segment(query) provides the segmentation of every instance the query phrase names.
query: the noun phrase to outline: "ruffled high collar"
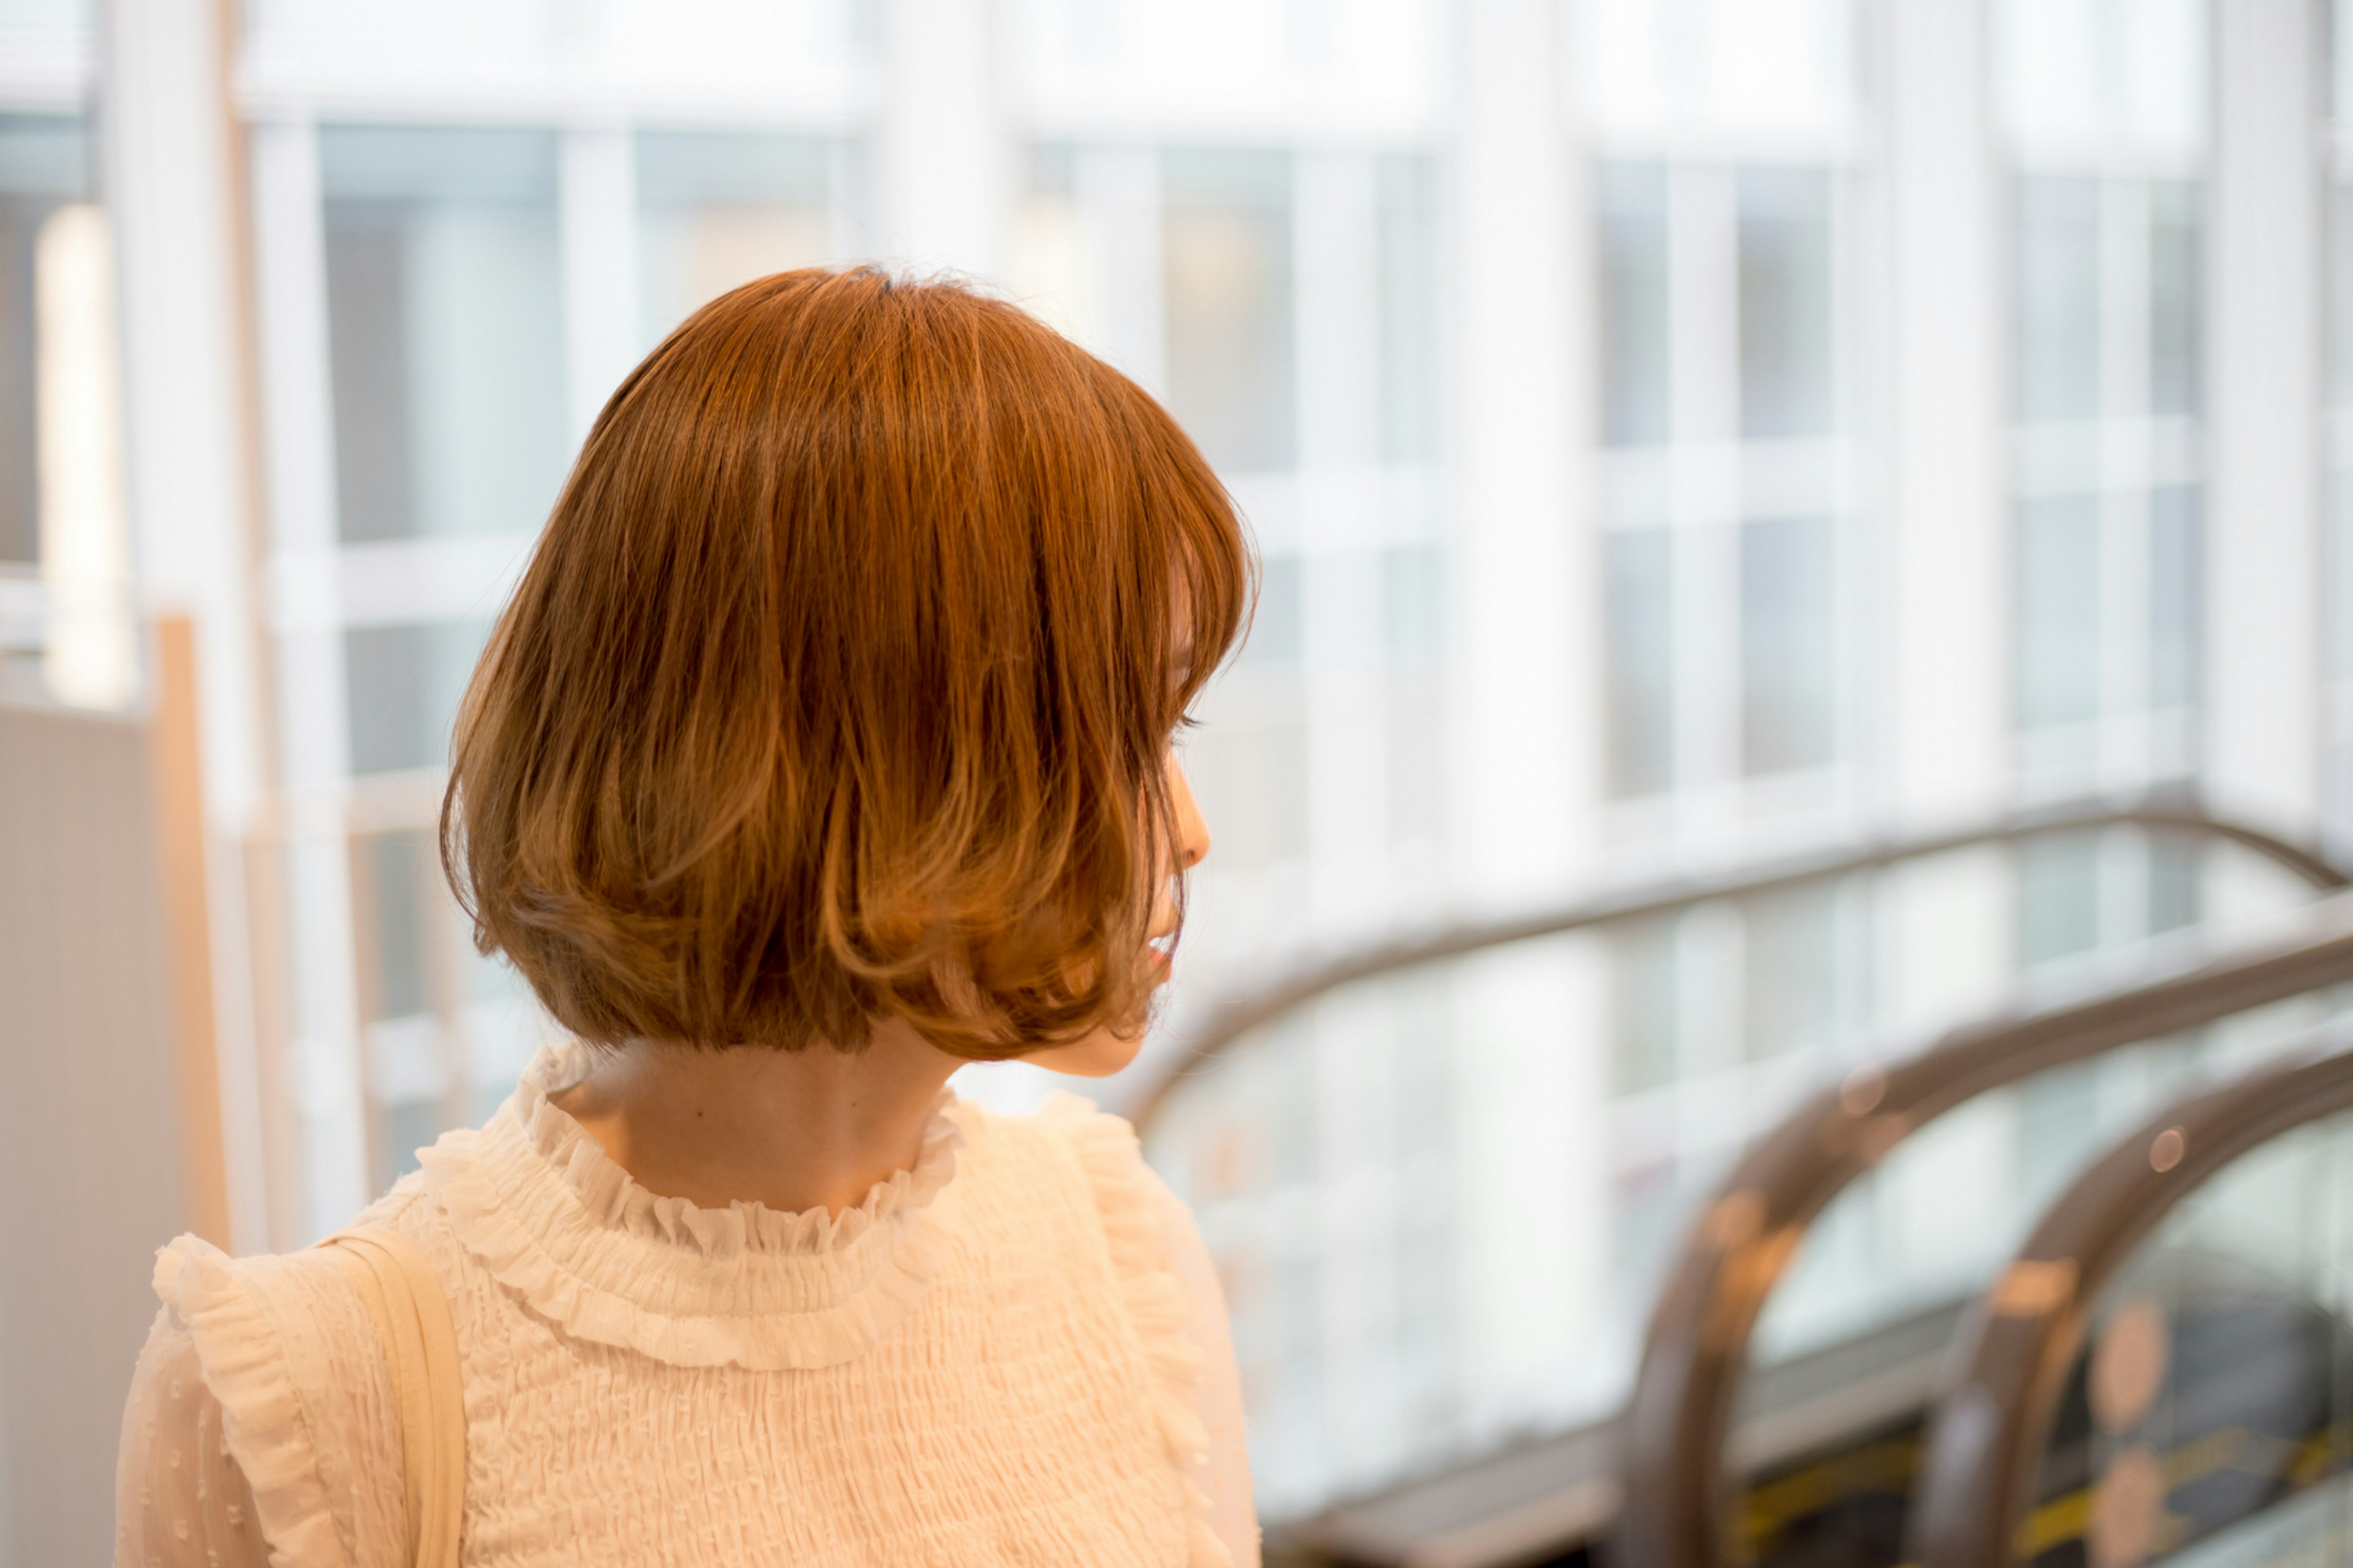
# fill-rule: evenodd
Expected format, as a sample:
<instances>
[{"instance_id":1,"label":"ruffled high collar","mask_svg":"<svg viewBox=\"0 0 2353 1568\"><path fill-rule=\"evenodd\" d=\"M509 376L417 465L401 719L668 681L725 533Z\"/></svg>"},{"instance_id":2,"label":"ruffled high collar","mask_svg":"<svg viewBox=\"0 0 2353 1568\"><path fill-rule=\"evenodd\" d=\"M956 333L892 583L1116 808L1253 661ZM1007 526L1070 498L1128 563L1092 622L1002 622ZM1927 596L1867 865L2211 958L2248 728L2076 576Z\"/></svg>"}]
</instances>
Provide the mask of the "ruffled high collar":
<instances>
[{"instance_id":1,"label":"ruffled high collar","mask_svg":"<svg viewBox=\"0 0 2353 1568\"><path fill-rule=\"evenodd\" d=\"M644 1189L547 1096L577 1080L586 1065L581 1047L543 1047L506 1103L480 1131L452 1132L422 1154L425 1190L446 1210L460 1243L532 1308L577 1338L636 1351L676 1365L736 1364L757 1370L828 1366L852 1360L880 1341L919 1303L951 1240L964 1106L946 1091L932 1110L915 1165L874 1186L855 1208L786 1213L747 1201L711 1209Z\"/></svg>"}]
</instances>

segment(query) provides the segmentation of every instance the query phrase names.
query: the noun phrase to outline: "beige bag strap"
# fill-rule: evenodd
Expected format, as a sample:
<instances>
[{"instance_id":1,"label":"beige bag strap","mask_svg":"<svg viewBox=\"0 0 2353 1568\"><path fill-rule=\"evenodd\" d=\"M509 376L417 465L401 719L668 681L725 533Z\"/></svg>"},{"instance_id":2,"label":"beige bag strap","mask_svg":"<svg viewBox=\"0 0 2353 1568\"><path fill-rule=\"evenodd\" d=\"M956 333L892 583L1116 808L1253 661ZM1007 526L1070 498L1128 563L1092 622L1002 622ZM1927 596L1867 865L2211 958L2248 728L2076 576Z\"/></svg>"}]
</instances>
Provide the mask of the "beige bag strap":
<instances>
[{"instance_id":1,"label":"beige bag strap","mask_svg":"<svg viewBox=\"0 0 2353 1568\"><path fill-rule=\"evenodd\" d=\"M382 1225L367 1225L338 1232L322 1243L351 1280L375 1321L385 1351L401 1428L404 1492L408 1527L409 1563L416 1568L459 1568L465 1470L466 1432L457 1340L445 1292L430 1264L412 1238Z\"/></svg>"}]
</instances>

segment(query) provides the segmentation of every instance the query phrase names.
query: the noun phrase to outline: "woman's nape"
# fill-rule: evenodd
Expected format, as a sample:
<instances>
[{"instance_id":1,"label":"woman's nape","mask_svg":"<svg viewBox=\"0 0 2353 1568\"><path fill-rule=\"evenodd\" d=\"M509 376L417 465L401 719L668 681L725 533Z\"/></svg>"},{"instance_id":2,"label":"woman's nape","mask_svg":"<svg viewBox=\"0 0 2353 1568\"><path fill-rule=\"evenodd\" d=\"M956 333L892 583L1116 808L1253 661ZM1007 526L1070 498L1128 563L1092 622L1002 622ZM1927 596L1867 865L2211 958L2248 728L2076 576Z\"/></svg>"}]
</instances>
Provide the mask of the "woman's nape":
<instances>
[{"instance_id":1,"label":"woman's nape","mask_svg":"<svg viewBox=\"0 0 2353 1568\"><path fill-rule=\"evenodd\" d=\"M915 1163L931 1107L963 1059L934 1047L902 1018L876 1020L864 1048L845 1052L819 1044L791 1051L740 1047L713 1049L639 1039L597 1052L587 1076L552 1097L642 1187L708 1208L751 1201L782 1212L855 1207L878 1184ZM1167 764L1176 863L1159 877L1150 932L1165 983L1177 921L1176 879L1208 854L1210 836L1182 768L1172 754ZM1032 1052L1023 1058L1059 1073L1106 1077L1127 1066L1142 1045L1143 1032L1103 1026L1073 1041Z\"/></svg>"}]
</instances>

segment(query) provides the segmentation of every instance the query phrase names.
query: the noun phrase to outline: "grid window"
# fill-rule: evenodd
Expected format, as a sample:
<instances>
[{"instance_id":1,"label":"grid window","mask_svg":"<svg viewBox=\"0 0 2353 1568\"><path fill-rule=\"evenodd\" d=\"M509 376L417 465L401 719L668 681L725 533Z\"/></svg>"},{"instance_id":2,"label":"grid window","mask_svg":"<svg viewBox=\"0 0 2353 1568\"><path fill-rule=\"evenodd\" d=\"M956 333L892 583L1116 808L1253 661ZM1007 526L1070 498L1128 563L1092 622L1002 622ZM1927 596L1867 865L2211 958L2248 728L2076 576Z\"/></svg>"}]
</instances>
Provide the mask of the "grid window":
<instances>
[{"instance_id":1,"label":"grid window","mask_svg":"<svg viewBox=\"0 0 2353 1568\"><path fill-rule=\"evenodd\" d=\"M2197 486L2180 485L2155 489L2149 496L2149 696L2153 708L2186 708L2197 703L2200 694L2204 565L2201 493Z\"/></svg>"},{"instance_id":2,"label":"grid window","mask_svg":"<svg viewBox=\"0 0 2353 1568\"><path fill-rule=\"evenodd\" d=\"M356 939L362 959L357 972L364 1058L367 1070L371 1175L378 1192L417 1165L416 1152L449 1124L458 1108L452 1094L457 1079L443 1021L449 1010L449 928L443 917L430 830L408 829L364 836L352 843Z\"/></svg>"},{"instance_id":3,"label":"grid window","mask_svg":"<svg viewBox=\"0 0 2353 1568\"><path fill-rule=\"evenodd\" d=\"M2047 835L2028 840L2018 851L2018 963L2026 970L2124 948L2194 925L2205 915L2200 847L2172 836L2126 831Z\"/></svg>"},{"instance_id":4,"label":"grid window","mask_svg":"<svg viewBox=\"0 0 2353 1568\"><path fill-rule=\"evenodd\" d=\"M1600 207L1600 260L1604 305L1602 319L1603 413L1605 438L1614 446L1645 445L1668 439L1671 425L1671 367L1667 171L1658 164L1620 164L1607 165L1598 175Z\"/></svg>"},{"instance_id":5,"label":"grid window","mask_svg":"<svg viewBox=\"0 0 2353 1568\"><path fill-rule=\"evenodd\" d=\"M1607 637L1609 658L1608 709L1609 779L1613 793L1621 795L1645 795L1669 789L1674 782L1675 697L1672 535L1664 530L1617 532L1608 539L1605 551Z\"/></svg>"},{"instance_id":6,"label":"grid window","mask_svg":"<svg viewBox=\"0 0 2353 1568\"><path fill-rule=\"evenodd\" d=\"M1739 278L1738 319L1742 436L1752 440L1828 435L1834 419L1831 177L1825 169L1745 169L1738 174Z\"/></svg>"},{"instance_id":7,"label":"grid window","mask_svg":"<svg viewBox=\"0 0 2353 1568\"><path fill-rule=\"evenodd\" d=\"M320 132L339 528L345 542L536 531L553 501L570 456L565 430L554 136L531 131L329 126Z\"/></svg>"},{"instance_id":8,"label":"grid window","mask_svg":"<svg viewBox=\"0 0 2353 1568\"><path fill-rule=\"evenodd\" d=\"M648 349L702 304L733 288L768 273L825 263L830 257L831 144L820 138L767 134L647 132L636 140L635 163L639 205L638 268L640 292L641 340Z\"/></svg>"},{"instance_id":9,"label":"grid window","mask_svg":"<svg viewBox=\"0 0 2353 1568\"><path fill-rule=\"evenodd\" d=\"M1840 937L1836 886L1819 882L1750 900L1743 910L1744 1054L1749 1061L1769 1060L1794 1053L1825 1049L1832 1045L1841 1010Z\"/></svg>"},{"instance_id":10,"label":"grid window","mask_svg":"<svg viewBox=\"0 0 2353 1568\"><path fill-rule=\"evenodd\" d=\"M2146 930L2151 937L2193 927L2203 916L2205 904L2202 883L2202 856L2198 846L2172 837L2155 837L2148 844Z\"/></svg>"},{"instance_id":11,"label":"grid window","mask_svg":"<svg viewBox=\"0 0 2353 1568\"><path fill-rule=\"evenodd\" d=\"M448 764L451 723L490 627L483 620L349 627L344 634L346 703L350 740L349 768L356 775L442 767Z\"/></svg>"},{"instance_id":12,"label":"grid window","mask_svg":"<svg viewBox=\"0 0 2353 1568\"><path fill-rule=\"evenodd\" d=\"M0 563L33 563L41 558L41 510L44 484L42 369L44 358L45 314L55 310L59 279L43 275L44 241L52 256L77 213L87 214L92 195L88 132L78 116L0 114Z\"/></svg>"},{"instance_id":13,"label":"grid window","mask_svg":"<svg viewBox=\"0 0 2353 1568\"><path fill-rule=\"evenodd\" d=\"M2145 714L2184 714L2198 699L2202 529L2195 418L2200 404L2202 323L2196 276L2202 220L2194 182L2070 175L2021 177L2016 198L2018 477L2015 596L2018 724L2024 731L2072 727L2078 732L2063 749L2029 753L2030 767L2062 784L2087 776L2176 777L2192 765L2187 721L2175 721L2168 740L2143 740Z\"/></svg>"},{"instance_id":14,"label":"grid window","mask_svg":"<svg viewBox=\"0 0 2353 1568\"><path fill-rule=\"evenodd\" d=\"M432 852L429 831L419 828L374 834L353 841L358 902L369 918L364 923L363 945L372 949L376 959L362 972L360 1016L364 1023L375 1024L432 1012L438 989L427 925L438 889L427 866Z\"/></svg>"},{"instance_id":15,"label":"grid window","mask_svg":"<svg viewBox=\"0 0 2353 1568\"><path fill-rule=\"evenodd\" d=\"M2019 956L2021 966L2031 967L2087 953L2101 945L2099 839L2089 835L2050 836L2030 841L2020 852L2019 871L2020 906Z\"/></svg>"},{"instance_id":16,"label":"grid window","mask_svg":"<svg viewBox=\"0 0 2353 1568\"><path fill-rule=\"evenodd\" d=\"M1749 775L1771 774L1827 764L1836 757L1837 643L1835 535L1829 519L1804 518L1748 521L1741 530L1741 586L1743 764Z\"/></svg>"},{"instance_id":17,"label":"grid window","mask_svg":"<svg viewBox=\"0 0 2353 1568\"><path fill-rule=\"evenodd\" d=\"M1289 154L1271 152L1183 150L1167 153L1163 161L1165 271L1168 396L1172 411L1222 474L1245 474L1287 469L1295 462L1296 433Z\"/></svg>"},{"instance_id":18,"label":"grid window","mask_svg":"<svg viewBox=\"0 0 2353 1568\"><path fill-rule=\"evenodd\" d=\"M1446 575L1443 551L1433 543L1395 546L1381 552L1383 633L1388 666L1387 742L1388 762L1388 828L1392 844L1434 844L1442 831L1444 749L1441 744Z\"/></svg>"},{"instance_id":19,"label":"grid window","mask_svg":"<svg viewBox=\"0 0 2353 1568\"><path fill-rule=\"evenodd\" d=\"M2094 495L2031 497L2019 504L2016 562L2016 610L2019 643L2017 710L2020 723L2027 728L2088 721L2097 717L2101 707L2101 521L2099 498Z\"/></svg>"},{"instance_id":20,"label":"grid window","mask_svg":"<svg viewBox=\"0 0 2353 1568\"><path fill-rule=\"evenodd\" d=\"M2016 269L2013 291L2016 314L2016 408L2023 422L2096 418L2102 408L2100 362L2100 191L2096 179L2072 175L2022 177L2015 195Z\"/></svg>"},{"instance_id":21,"label":"grid window","mask_svg":"<svg viewBox=\"0 0 2353 1568\"><path fill-rule=\"evenodd\" d=\"M2202 392L2203 219L2200 185L2189 180L2158 180L2148 184L2149 353L2149 410L2158 416L2188 416L2200 412Z\"/></svg>"},{"instance_id":22,"label":"grid window","mask_svg":"<svg viewBox=\"0 0 2353 1568\"><path fill-rule=\"evenodd\" d=\"M2010 191L2012 395L2014 720L2026 792L2044 795L2145 785L2194 772L2201 638L2203 291L2203 7L2192 2L2149 13L2094 5L2005 5L1999 16L2006 63L2003 97L2014 158Z\"/></svg>"},{"instance_id":23,"label":"grid window","mask_svg":"<svg viewBox=\"0 0 2353 1568\"><path fill-rule=\"evenodd\" d=\"M1624 161L1597 170L1605 525L1603 568L1609 790L1620 798L1677 794L1741 780L1822 773L1842 758L1841 558L1859 463L1845 426L1842 356L1855 327L1841 319L1842 174L1820 162L1746 166Z\"/></svg>"},{"instance_id":24,"label":"grid window","mask_svg":"<svg viewBox=\"0 0 2353 1568\"><path fill-rule=\"evenodd\" d=\"M1610 987L1611 1089L1620 1098L1669 1085L1678 1078L1681 984L1678 948L1679 923L1672 919L1620 927L1609 934Z\"/></svg>"},{"instance_id":25,"label":"grid window","mask_svg":"<svg viewBox=\"0 0 2353 1568\"><path fill-rule=\"evenodd\" d=\"M1380 458L1389 466L1426 465L1436 457L1440 353L1433 303L1439 292L1437 174L1431 158L1395 153L1379 157L1376 166L1377 347L1380 368Z\"/></svg>"}]
</instances>

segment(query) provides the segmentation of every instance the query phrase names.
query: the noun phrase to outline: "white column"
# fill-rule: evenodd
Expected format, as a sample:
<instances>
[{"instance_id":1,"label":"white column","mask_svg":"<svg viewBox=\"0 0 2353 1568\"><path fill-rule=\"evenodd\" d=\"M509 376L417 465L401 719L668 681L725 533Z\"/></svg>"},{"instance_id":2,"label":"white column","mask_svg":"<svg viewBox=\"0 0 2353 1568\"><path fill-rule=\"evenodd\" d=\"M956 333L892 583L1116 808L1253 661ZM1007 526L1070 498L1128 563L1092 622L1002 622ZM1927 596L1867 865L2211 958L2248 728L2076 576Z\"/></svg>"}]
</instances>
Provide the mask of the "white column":
<instances>
[{"instance_id":1,"label":"white column","mask_svg":"<svg viewBox=\"0 0 2353 1568\"><path fill-rule=\"evenodd\" d=\"M634 143L627 127L599 125L570 128L564 133L560 166L560 200L565 368L573 442L583 441L607 400L642 353L636 240Z\"/></svg>"},{"instance_id":2,"label":"white column","mask_svg":"<svg viewBox=\"0 0 2353 1568\"><path fill-rule=\"evenodd\" d=\"M1460 359L1451 437L1457 479L1453 549L1451 826L1463 896L1484 903L1556 895L1577 868L1599 777L1598 553L1590 509L1592 295L1585 168L1568 154L1555 7L1539 0L1472 0L1461 10L1465 75L1461 86L1451 265Z\"/></svg>"},{"instance_id":3,"label":"white column","mask_svg":"<svg viewBox=\"0 0 2353 1568\"><path fill-rule=\"evenodd\" d=\"M1883 9L1885 87L1883 98L1888 311L1877 378L1889 391L1884 419L1886 520L1874 568L1877 646L1873 775L1885 782L1880 809L1900 825L1917 827L1993 810L2008 794L2010 632L2002 372L2008 325L2001 308L1995 144L1989 121L1987 20L1984 0L1906 0Z\"/></svg>"},{"instance_id":4,"label":"white column","mask_svg":"<svg viewBox=\"0 0 2353 1568\"><path fill-rule=\"evenodd\" d=\"M1878 790L1874 811L1890 831L1921 830L1999 811L2011 795L2010 550L2002 260L1997 141L1991 121L1991 44L1985 0L1906 0L1883 10L1883 230L1877 253L1886 313L1872 381L1888 389L1877 430L1885 515L1869 566L1872 777ZM2000 990L2011 961L2011 862L2001 851L1969 851L1896 868L1880 902L1874 1000L1881 1026L1900 1038L1907 1021L1938 1019Z\"/></svg>"},{"instance_id":5,"label":"white column","mask_svg":"<svg viewBox=\"0 0 2353 1568\"><path fill-rule=\"evenodd\" d=\"M1387 780L1386 671L1383 660L1383 517L1371 465L1377 452L1380 384L1376 170L1370 155L1304 150L1294 162L1293 241L1300 287L1295 299L1306 704L1312 922L1324 940L1365 932L1393 917L1386 903Z\"/></svg>"},{"instance_id":6,"label":"white column","mask_svg":"<svg viewBox=\"0 0 2353 1568\"><path fill-rule=\"evenodd\" d=\"M880 259L923 274L945 269L992 279L999 263L1006 194L1012 183L1012 138L1000 115L995 87L998 22L995 0L884 0L883 19L885 100L878 142Z\"/></svg>"},{"instance_id":7,"label":"white column","mask_svg":"<svg viewBox=\"0 0 2353 1568\"><path fill-rule=\"evenodd\" d=\"M240 237L219 7L148 0L110 0L102 65L107 198L114 223L124 374L127 476L140 603L146 608L191 611L196 630L216 1045L233 1238L239 1247L260 1247L267 1234L259 1094L239 846L264 792L261 673L254 610L253 499L245 463L251 404L240 334L246 309L236 271Z\"/></svg>"},{"instance_id":8,"label":"white column","mask_svg":"<svg viewBox=\"0 0 2353 1568\"><path fill-rule=\"evenodd\" d=\"M280 746L287 809L285 849L292 1005L291 1067L303 1135L302 1213L311 1237L341 1225L368 1199L365 1110L359 1050L350 864L343 818L348 750L337 538L325 264L316 132L309 122L259 122L252 132L257 285L271 307L261 315L259 340L268 459L265 479L273 540L270 621L280 641Z\"/></svg>"},{"instance_id":9,"label":"white column","mask_svg":"<svg viewBox=\"0 0 2353 1568\"><path fill-rule=\"evenodd\" d=\"M1459 900L1485 908L1560 897L1578 877L1599 797L1600 599L1591 504L1593 299L1587 170L1569 146L1558 5L1551 0L1465 0L1460 18L1450 289L1458 344L1451 450L1457 481L1451 545L1449 817ZM1553 1403L1591 1340L1608 1243L1603 1019L1590 952L1502 952L1460 966L1456 979L1457 1180L1461 1220L1460 1334L1469 1418L1482 1424Z\"/></svg>"},{"instance_id":10,"label":"white column","mask_svg":"<svg viewBox=\"0 0 2353 1568\"><path fill-rule=\"evenodd\" d=\"M2210 201L2208 580L2204 763L2214 804L2296 834L2317 829L2321 784L2322 558L2319 516L2321 355L2325 340L2320 267L2322 183L2316 93L2321 60L2318 8L2308 0L2226 0L2215 6L2216 110Z\"/></svg>"}]
</instances>

